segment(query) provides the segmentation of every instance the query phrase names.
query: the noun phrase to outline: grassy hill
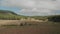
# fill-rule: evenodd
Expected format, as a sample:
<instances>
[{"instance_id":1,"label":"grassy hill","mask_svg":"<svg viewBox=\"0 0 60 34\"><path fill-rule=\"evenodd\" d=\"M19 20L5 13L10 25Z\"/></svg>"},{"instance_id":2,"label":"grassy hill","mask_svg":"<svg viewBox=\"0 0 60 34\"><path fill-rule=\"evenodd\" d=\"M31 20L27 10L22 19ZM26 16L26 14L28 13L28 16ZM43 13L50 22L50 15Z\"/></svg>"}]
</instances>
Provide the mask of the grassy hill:
<instances>
[{"instance_id":1,"label":"grassy hill","mask_svg":"<svg viewBox=\"0 0 60 34\"><path fill-rule=\"evenodd\" d=\"M53 17L56 17L56 20L58 19L58 20L60 20L60 15L51 15L51 16L22 16L22 15L19 15L13 12L13 11L9 11L9 10L0 10L0 20L20 20L21 18L27 19L29 17L29 18L34 18L39 20L46 20L46 19L49 19L49 20L55 20L55 18L53 19ZM59 18L59 19L58 18Z\"/></svg>"},{"instance_id":2,"label":"grassy hill","mask_svg":"<svg viewBox=\"0 0 60 34\"><path fill-rule=\"evenodd\" d=\"M0 10L0 19L5 20L18 20L24 16L21 16L11 11L5 10Z\"/></svg>"},{"instance_id":3,"label":"grassy hill","mask_svg":"<svg viewBox=\"0 0 60 34\"><path fill-rule=\"evenodd\" d=\"M13 12L14 11L4 10L0 10L0 19L7 20L20 20L22 18L27 19L29 17L30 18L34 18L40 20L44 20L48 17L42 16L25 16L19 15Z\"/></svg>"},{"instance_id":4,"label":"grassy hill","mask_svg":"<svg viewBox=\"0 0 60 34\"><path fill-rule=\"evenodd\" d=\"M0 10L0 14L5 15L17 15L17 14L11 11L5 10Z\"/></svg>"}]
</instances>

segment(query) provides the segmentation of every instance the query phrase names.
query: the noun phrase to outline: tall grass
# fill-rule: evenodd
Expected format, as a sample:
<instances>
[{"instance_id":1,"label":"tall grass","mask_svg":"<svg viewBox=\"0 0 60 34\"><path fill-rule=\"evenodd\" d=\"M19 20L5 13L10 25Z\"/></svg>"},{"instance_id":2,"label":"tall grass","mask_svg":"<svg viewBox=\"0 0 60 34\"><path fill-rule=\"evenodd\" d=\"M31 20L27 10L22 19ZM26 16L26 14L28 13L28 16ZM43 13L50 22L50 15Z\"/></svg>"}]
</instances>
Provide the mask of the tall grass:
<instances>
[{"instance_id":1,"label":"tall grass","mask_svg":"<svg viewBox=\"0 0 60 34\"><path fill-rule=\"evenodd\" d=\"M16 15L6 15L0 14L0 19L5 20L20 20L21 17Z\"/></svg>"}]
</instances>

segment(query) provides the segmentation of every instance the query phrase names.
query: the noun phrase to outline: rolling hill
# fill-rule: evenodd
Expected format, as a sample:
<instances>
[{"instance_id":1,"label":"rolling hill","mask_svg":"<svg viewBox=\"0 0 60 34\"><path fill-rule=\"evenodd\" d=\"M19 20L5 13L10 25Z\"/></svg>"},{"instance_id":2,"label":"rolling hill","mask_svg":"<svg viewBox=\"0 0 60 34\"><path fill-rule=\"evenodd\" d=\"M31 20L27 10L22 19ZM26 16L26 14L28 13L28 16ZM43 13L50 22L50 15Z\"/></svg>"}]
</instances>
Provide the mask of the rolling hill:
<instances>
[{"instance_id":1,"label":"rolling hill","mask_svg":"<svg viewBox=\"0 0 60 34\"><path fill-rule=\"evenodd\" d=\"M11 11L5 10L0 10L0 14L7 15L17 15L17 14Z\"/></svg>"},{"instance_id":2,"label":"rolling hill","mask_svg":"<svg viewBox=\"0 0 60 34\"><path fill-rule=\"evenodd\" d=\"M41 19L44 20L47 18L43 16L28 16L19 15L13 12L14 11L4 10L0 10L0 19L5 20L20 20L22 18L27 19L29 17L29 18L33 18L41 20Z\"/></svg>"},{"instance_id":3,"label":"rolling hill","mask_svg":"<svg viewBox=\"0 0 60 34\"><path fill-rule=\"evenodd\" d=\"M19 19L23 16L21 16L11 11L7 10L0 10L0 19L5 20L14 20Z\"/></svg>"}]
</instances>

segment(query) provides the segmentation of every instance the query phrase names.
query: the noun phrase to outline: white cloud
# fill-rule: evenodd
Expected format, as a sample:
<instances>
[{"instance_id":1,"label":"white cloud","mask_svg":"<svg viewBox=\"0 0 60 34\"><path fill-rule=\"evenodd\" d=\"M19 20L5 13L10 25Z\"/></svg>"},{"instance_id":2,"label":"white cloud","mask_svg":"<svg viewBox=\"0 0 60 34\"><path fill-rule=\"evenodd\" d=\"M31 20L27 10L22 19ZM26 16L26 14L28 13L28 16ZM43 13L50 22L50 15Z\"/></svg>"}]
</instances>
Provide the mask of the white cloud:
<instances>
[{"instance_id":1,"label":"white cloud","mask_svg":"<svg viewBox=\"0 0 60 34\"><path fill-rule=\"evenodd\" d=\"M41 15L42 16L46 15L50 15L54 13L50 13L53 11L46 9L39 9L35 8L33 9L22 9L20 12L21 15L25 15L28 16L26 15L33 16L37 16Z\"/></svg>"},{"instance_id":2,"label":"white cloud","mask_svg":"<svg viewBox=\"0 0 60 34\"><path fill-rule=\"evenodd\" d=\"M60 0L2 0L2 2L0 4L4 6L7 6L14 7L12 6L19 7L21 8L20 13L20 14L27 15L50 15L55 13L52 13L52 10L60 10L60 4L59 6Z\"/></svg>"}]
</instances>

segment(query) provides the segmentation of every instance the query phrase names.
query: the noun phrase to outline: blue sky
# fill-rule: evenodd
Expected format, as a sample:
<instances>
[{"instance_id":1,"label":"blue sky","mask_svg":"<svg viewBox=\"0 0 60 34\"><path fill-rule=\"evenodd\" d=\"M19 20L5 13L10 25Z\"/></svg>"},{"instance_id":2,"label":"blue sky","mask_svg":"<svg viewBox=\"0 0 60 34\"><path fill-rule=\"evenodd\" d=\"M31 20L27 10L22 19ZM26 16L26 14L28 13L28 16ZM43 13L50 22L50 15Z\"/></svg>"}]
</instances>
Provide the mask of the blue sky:
<instances>
[{"instance_id":1,"label":"blue sky","mask_svg":"<svg viewBox=\"0 0 60 34\"><path fill-rule=\"evenodd\" d=\"M9 10L21 15L33 16L37 16L44 15L42 16L47 15L51 15L60 14L60 0L0 0L0 10Z\"/></svg>"}]
</instances>

